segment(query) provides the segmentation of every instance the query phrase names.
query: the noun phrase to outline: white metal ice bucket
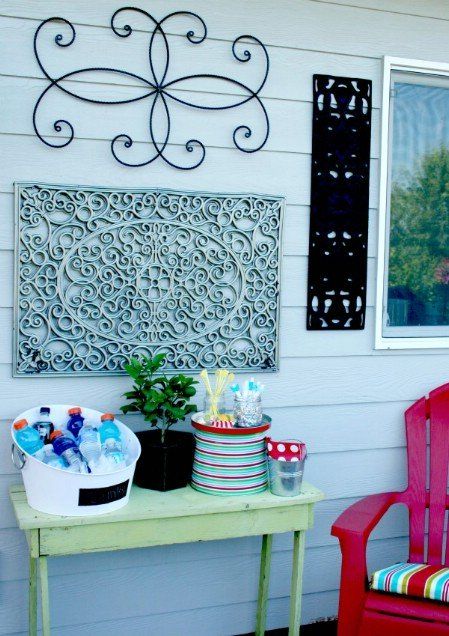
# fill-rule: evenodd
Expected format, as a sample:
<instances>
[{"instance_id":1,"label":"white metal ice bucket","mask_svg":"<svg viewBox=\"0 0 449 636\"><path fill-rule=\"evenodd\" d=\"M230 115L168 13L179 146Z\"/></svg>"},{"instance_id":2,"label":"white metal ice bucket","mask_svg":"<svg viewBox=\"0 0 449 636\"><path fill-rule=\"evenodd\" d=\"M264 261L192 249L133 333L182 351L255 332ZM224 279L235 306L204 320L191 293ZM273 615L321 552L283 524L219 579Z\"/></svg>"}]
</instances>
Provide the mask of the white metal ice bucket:
<instances>
[{"instance_id":1,"label":"white metal ice bucket","mask_svg":"<svg viewBox=\"0 0 449 636\"><path fill-rule=\"evenodd\" d=\"M39 419L40 406L23 412L16 418L11 426L13 462L21 470L28 502L32 508L45 513L68 516L79 516L94 515L114 511L126 505L128 501L136 464L141 452L140 444L134 433L120 421L114 420L120 430L124 448L129 455L131 460L127 467L117 471L104 474L80 474L49 466L20 449L15 439L13 425L16 420L25 419L31 424ZM51 419L59 426L68 419L67 411L76 405L45 404L51 409ZM101 412L91 409L82 407L82 414L86 419L100 424Z\"/></svg>"}]
</instances>

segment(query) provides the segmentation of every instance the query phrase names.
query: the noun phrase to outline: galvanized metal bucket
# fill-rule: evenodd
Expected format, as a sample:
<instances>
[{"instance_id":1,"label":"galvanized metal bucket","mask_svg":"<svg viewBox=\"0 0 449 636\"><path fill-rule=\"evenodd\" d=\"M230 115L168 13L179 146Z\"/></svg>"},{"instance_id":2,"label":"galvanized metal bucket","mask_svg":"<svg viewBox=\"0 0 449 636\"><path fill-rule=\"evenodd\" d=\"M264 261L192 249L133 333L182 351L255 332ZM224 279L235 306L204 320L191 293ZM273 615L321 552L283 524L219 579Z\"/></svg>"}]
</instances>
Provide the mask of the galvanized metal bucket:
<instances>
[{"instance_id":1,"label":"galvanized metal bucket","mask_svg":"<svg viewBox=\"0 0 449 636\"><path fill-rule=\"evenodd\" d=\"M281 461L268 457L269 477L269 487L272 494L279 496L288 497L300 495L304 469L305 458L299 461Z\"/></svg>"},{"instance_id":2,"label":"galvanized metal bucket","mask_svg":"<svg viewBox=\"0 0 449 636\"><path fill-rule=\"evenodd\" d=\"M268 437L266 439L267 445L270 491L275 495L287 497L299 495L301 490L305 459L307 455L306 447L304 443L298 440L288 440L276 441Z\"/></svg>"}]
</instances>

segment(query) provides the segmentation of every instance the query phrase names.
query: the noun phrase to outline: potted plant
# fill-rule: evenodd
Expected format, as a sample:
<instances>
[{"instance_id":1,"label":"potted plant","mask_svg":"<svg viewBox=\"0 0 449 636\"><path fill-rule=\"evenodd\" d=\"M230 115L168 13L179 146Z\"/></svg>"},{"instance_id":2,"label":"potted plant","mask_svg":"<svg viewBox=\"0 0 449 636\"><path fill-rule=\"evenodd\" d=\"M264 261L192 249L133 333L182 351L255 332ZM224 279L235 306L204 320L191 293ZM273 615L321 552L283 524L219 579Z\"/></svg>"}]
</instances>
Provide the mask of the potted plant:
<instances>
[{"instance_id":1,"label":"potted plant","mask_svg":"<svg viewBox=\"0 0 449 636\"><path fill-rule=\"evenodd\" d=\"M192 433L170 430L171 426L184 419L189 414L196 411L197 407L190 402L196 393L195 385L197 381L182 374L168 377L159 371L164 364L165 354L158 354L153 357L133 358L124 367L134 382L132 390L123 394L130 402L121 407L122 413L140 412L153 429L136 433L142 448L142 453L136 467L134 482L138 485L145 488L164 491L186 486L190 480L193 462L194 446L194 438Z\"/></svg>"}]
</instances>

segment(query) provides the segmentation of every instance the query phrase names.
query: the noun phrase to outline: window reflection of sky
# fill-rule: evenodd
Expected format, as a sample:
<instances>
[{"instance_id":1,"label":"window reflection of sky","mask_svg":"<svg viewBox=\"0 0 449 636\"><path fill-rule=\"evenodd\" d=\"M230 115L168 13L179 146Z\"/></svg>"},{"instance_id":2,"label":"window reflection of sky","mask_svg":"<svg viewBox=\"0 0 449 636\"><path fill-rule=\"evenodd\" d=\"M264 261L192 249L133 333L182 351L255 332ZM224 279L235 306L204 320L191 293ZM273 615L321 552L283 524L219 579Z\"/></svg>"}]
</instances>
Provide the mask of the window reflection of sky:
<instances>
[{"instance_id":1,"label":"window reflection of sky","mask_svg":"<svg viewBox=\"0 0 449 636\"><path fill-rule=\"evenodd\" d=\"M394 87L393 133L392 154L392 182L404 182L417 166L423 155L443 145L449 146L449 88L422 85L411 83L395 82Z\"/></svg>"}]
</instances>

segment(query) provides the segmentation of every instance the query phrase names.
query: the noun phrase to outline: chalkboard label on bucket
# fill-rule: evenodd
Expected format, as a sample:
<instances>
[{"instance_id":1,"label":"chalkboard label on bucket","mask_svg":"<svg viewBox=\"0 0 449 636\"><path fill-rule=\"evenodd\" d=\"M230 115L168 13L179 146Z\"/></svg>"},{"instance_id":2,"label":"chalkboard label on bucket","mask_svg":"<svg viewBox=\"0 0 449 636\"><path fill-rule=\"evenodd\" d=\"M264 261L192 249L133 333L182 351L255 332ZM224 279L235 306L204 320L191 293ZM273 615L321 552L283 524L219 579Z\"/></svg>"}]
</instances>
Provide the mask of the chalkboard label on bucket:
<instances>
[{"instance_id":1,"label":"chalkboard label on bucket","mask_svg":"<svg viewBox=\"0 0 449 636\"><path fill-rule=\"evenodd\" d=\"M121 483L102 488L82 489L79 490L79 495L78 506L89 506L100 505L114 502L123 498L126 496L129 482L129 479Z\"/></svg>"}]
</instances>

